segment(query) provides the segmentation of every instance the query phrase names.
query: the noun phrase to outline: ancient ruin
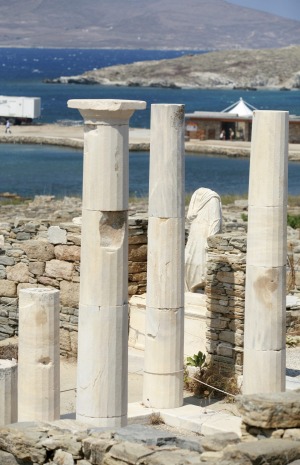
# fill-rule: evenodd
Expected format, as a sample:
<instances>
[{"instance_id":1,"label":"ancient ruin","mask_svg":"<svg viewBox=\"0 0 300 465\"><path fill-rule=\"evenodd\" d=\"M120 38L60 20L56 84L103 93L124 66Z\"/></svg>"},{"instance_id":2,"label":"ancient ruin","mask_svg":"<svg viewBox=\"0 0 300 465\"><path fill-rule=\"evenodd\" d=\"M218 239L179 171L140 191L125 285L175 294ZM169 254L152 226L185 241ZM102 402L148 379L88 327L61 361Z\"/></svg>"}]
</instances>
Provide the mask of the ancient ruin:
<instances>
[{"instance_id":1,"label":"ancient ruin","mask_svg":"<svg viewBox=\"0 0 300 465\"><path fill-rule=\"evenodd\" d=\"M128 345L128 217L129 177L128 144L129 119L135 110L144 109L147 103L139 101L95 100L69 100L68 107L79 109L84 119L85 128L84 139L84 173L83 186L81 267L79 324L77 398L76 419L89 422L97 426L122 426L127 423Z\"/></svg>"},{"instance_id":2,"label":"ancient ruin","mask_svg":"<svg viewBox=\"0 0 300 465\"><path fill-rule=\"evenodd\" d=\"M18 382L18 421L52 421L60 418L60 362L59 339L59 291L52 289L33 288L21 290L19 298L19 333Z\"/></svg>"},{"instance_id":3,"label":"ancient ruin","mask_svg":"<svg viewBox=\"0 0 300 465\"><path fill-rule=\"evenodd\" d=\"M285 386L286 284L287 237L286 219L287 215L287 176L288 144L288 112L262 111L254 111L253 136L251 151L249 189L246 283L243 392L247 394L284 391Z\"/></svg>"},{"instance_id":4,"label":"ancient ruin","mask_svg":"<svg viewBox=\"0 0 300 465\"><path fill-rule=\"evenodd\" d=\"M172 408L181 406L183 402L183 338L184 316L184 206L184 109L183 105L151 105L151 135L149 199L148 256L147 279L147 295L145 351L143 391L143 401L146 406L160 408Z\"/></svg>"},{"instance_id":5,"label":"ancient ruin","mask_svg":"<svg viewBox=\"0 0 300 465\"><path fill-rule=\"evenodd\" d=\"M19 372L18 389L18 423L0 428L0 462L14 465L20 463L87 465L114 464L203 463L224 465L266 463L288 465L300 459L299 392L282 392L285 388L285 352L286 316L285 294L287 171L287 112L255 112L250 180L248 237L241 234L215 234L220 226L220 201L217 194L198 190L191 207L197 237L197 221L214 224L205 237L207 262L190 289L196 291L204 287L205 294L194 292L184 302L184 153L183 130L184 113L182 105L153 105L152 109L146 314L144 334L145 354L143 403L144 417L136 418L136 423L155 413L174 426L192 424L192 408L198 409L195 431L201 435L189 438L139 425L127 425L128 301L128 259L128 244L145 246L146 223L135 218L129 223L139 233L128 240L128 121L134 110L145 108L145 102L134 101L70 100L69 107L78 108L84 118L85 133L81 260L79 260L80 223L39 227L25 224L26 231L18 231L25 243L7 247L10 253L1 255L7 283L2 284L6 305L13 305L17 288L20 296L19 314L11 310L11 320L19 321L19 362L0 364L0 406L6 405L1 412L0 423L5 424L16 421L16 368ZM223 424L212 411L191 405L183 406L184 321L191 306L196 307L199 302L206 312L200 315L205 322L204 333L209 359L224 378L229 373L244 374L243 390L250 395L236 397L239 416L225 416ZM51 285L63 291L67 283L77 284L81 263L80 284L78 369L76 420L59 420L59 291L44 286ZM66 309L61 322L76 322L77 314ZM206 212L203 221L204 207L211 207L212 216ZM78 297L73 296L75 309ZM27 283L36 287L26 289Z\"/></svg>"}]
</instances>

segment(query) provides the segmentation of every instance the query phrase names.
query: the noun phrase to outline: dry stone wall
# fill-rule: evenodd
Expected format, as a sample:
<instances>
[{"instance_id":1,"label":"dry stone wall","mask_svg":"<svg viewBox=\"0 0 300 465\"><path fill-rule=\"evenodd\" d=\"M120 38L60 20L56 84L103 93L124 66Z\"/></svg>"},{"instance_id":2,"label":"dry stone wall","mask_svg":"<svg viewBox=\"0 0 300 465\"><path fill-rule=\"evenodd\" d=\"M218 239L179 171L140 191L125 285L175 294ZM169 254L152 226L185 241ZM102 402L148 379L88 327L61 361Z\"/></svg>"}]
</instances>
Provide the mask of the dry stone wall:
<instances>
[{"instance_id":1,"label":"dry stone wall","mask_svg":"<svg viewBox=\"0 0 300 465\"><path fill-rule=\"evenodd\" d=\"M73 222L63 222L52 226L48 220L36 220L16 219L14 223L7 221L0 224L0 340L13 336L18 334L18 296L20 289L31 287L50 287L59 289L61 306L60 321L61 353L64 355L77 354L77 336L80 266L81 226ZM141 217L131 216L129 220L129 280L128 291L129 295L145 293L146 288L147 228L147 221Z\"/></svg>"},{"instance_id":2,"label":"dry stone wall","mask_svg":"<svg viewBox=\"0 0 300 465\"><path fill-rule=\"evenodd\" d=\"M24 211L20 206L14 207L14 215L6 213L5 207L1 206L0 237L0 341L18 334L18 293L21 288L50 286L60 290L61 306L60 317L61 335L61 354L66 355L77 355L77 334L80 264L81 225L70 220L80 214L81 205L70 199L55 203L54 211L49 212L49 205L53 203L52 198L37 198L26 208L29 218L25 218ZM224 226L225 233L208 238L208 274L206 290L208 303L207 316L207 350L209 357L223 370L233 369L236 374L241 373L242 366L245 281L246 235L242 222L234 220L232 215L231 220L225 219ZM129 275L128 292L129 296L146 293L147 245L147 229L148 223L146 213L141 211L137 213L133 210L129 217ZM294 231L294 237L289 234L294 266L294 291L299 293L300 286L299 257L300 251L298 231ZM296 304L287 310L287 334L292 335L300 335L300 308Z\"/></svg>"},{"instance_id":3,"label":"dry stone wall","mask_svg":"<svg viewBox=\"0 0 300 465\"><path fill-rule=\"evenodd\" d=\"M216 235L208 238L207 284L205 290L207 297L207 343L206 347L209 360L218 367L220 373L232 373L236 375L242 374L243 362L244 318L245 296L247 237L245 233L235 232ZM286 322L288 335L300 335L300 309L299 304L289 306L287 310L287 317Z\"/></svg>"}]
</instances>

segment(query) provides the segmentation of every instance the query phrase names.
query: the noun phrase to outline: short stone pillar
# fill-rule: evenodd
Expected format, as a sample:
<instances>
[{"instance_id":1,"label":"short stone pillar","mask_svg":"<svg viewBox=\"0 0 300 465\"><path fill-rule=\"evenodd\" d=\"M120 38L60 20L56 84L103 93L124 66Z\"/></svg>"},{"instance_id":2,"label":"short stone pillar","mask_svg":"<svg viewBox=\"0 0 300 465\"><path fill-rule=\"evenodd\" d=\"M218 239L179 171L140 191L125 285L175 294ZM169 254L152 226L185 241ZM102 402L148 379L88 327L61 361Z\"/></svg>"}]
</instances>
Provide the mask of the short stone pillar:
<instances>
[{"instance_id":1,"label":"short stone pillar","mask_svg":"<svg viewBox=\"0 0 300 465\"><path fill-rule=\"evenodd\" d=\"M183 402L183 359L184 325L184 190L184 105L152 105L151 109L150 170L149 193L148 254L147 277L146 318L144 376L143 399L145 406L160 408L175 408L181 406Z\"/></svg>"},{"instance_id":2,"label":"short stone pillar","mask_svg":"<svg viewBox=\"0 0 300 465\"><path fill-rule=\"evenodd\" d=\"M128 384L128 232L129 160L128 150L129 120L134 111L146 108L146 102L125 100L69 100L68 106L79 110L84 119L84 158L83 181L80 304L78 330L78 361L76 418L97 426L122 426L127 424Z\"/></svg>"},{"instance_id":3,"label":"short stone pillar","mask_svg":"<svg viewBox=\"0 0 300 465\"><path fill-rule=\"evenodd\" d=\"M0 362L0 426L4 426L4 425L17 422L18 418L17 409L18 405L17 386L17 363L15 360L11 360L1 359Z\"/></svg>"},{"instance_id":4,"label":"short stone pillar","mask_svg":"<svg viewBox=\"0 0 300 465\"><path fill-rule=\"evenodd\" d=\"M287 249L287 177L288 155L288 112L276 111L254 111L253 116L253 125L250 164L250 169L247 250L245 316L243 394L280 392L285 390L285 348L286 326L285 322L286 308L286 271Z\"/></svg>"},{"instance_id":5,"label":"short stone pillar","mask_svg":"<svg viewBox=\"0 0 300 465\"><path fill-rule=\"evenodd\" d=\"M60 357L59 334L59 315L60 307L58 290L43 288L29 288L20 290L19 299L19 333L18 378L18 421L52 421L60 418Z\"/></svg>"}]
</instances>

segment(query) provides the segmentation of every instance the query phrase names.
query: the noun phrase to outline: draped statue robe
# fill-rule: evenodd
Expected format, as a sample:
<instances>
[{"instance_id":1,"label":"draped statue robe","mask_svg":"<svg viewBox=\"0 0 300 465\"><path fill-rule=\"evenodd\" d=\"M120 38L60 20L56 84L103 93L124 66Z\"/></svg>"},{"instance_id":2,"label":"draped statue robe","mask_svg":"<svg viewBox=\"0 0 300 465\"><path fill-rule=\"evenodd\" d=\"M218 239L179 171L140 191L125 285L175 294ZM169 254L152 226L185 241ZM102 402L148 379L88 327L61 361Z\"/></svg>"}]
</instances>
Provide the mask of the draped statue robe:
<instances>
[{"instance_id":1,"label":"draped statue robe","mask_svg":"<svg viewBox=\"0 0 300 465\"><path fill-rule=\"evenodd\" d=\"M185 250L185 291L195 292L199 289L204 288L206 276L207 246L207 237L214 235L221 232L222 222L222 210L220 196L215 192L206 188L200 188L193 193L188 210L187 217L188 222L191 223L188 239Z\"/></svg>"}]
</instances>

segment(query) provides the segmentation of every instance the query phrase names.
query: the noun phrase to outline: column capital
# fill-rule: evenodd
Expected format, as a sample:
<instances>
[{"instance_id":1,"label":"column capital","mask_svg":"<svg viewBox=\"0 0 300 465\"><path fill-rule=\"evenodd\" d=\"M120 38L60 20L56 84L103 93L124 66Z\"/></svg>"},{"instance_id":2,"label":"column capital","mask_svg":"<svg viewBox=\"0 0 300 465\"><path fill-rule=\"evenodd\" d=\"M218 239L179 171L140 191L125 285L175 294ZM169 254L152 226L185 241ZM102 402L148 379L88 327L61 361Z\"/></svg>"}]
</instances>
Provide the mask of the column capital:
<instances>
[{"instance_id":1,"label":"column capital","mask_svg":"<svg viewBox=\"0 0 300 465\"><path fill-rule=\"evenodd\" d=\"M108 99L72 99L67 102L68 107L71 108L78 109L85 120L90 120L91 118L95 124L95 120L103 121L113 119L118 119L129 120L129 119L135 110L141 110L145 109L147 105L145 101Z\"/></svg>"}]
</instances>

